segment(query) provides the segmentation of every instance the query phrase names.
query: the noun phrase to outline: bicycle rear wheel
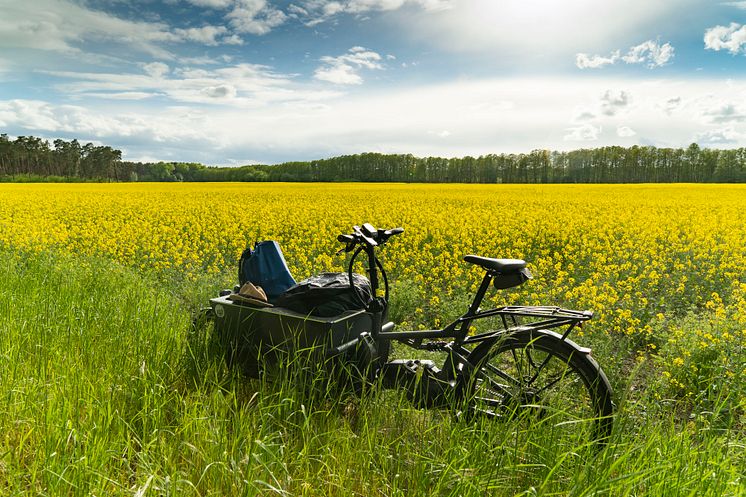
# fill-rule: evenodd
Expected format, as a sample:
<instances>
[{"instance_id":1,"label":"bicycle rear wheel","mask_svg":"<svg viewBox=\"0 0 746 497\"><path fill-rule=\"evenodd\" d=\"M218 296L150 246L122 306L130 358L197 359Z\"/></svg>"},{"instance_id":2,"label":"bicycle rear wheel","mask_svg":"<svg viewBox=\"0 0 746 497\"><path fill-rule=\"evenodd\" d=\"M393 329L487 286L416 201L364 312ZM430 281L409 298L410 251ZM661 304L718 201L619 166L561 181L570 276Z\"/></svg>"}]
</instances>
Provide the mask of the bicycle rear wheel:
<instances>
[{"instance_id":1,"label":"bicycle rear wheel","mask_svg":"<svg viewBox=\"0 0 746 497\"><path fill-rule=\"evenodd\" d=\"M465 369L458 392L470 416L484 415L519 423L524 422L530 423L526 430L547 430L546 435L555 439L561 438L576 446L589 442L605 442L611 433L613 408L611 387L604 373L590 355L575 344L550 331L525 330L503 336L492 343L485 343L477 347L468 358L473 367Z\"/></svg>"}]
</instances>

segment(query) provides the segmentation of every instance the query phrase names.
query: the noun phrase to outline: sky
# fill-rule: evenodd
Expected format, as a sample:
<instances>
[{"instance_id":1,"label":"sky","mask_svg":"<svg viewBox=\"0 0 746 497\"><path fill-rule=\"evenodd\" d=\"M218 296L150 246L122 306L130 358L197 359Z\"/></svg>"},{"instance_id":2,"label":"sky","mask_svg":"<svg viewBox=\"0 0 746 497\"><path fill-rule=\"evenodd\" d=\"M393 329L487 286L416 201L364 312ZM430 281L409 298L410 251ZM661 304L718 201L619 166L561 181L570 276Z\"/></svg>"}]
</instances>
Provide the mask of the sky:
<instances>
[{"instance_id":1,"label":"sky","mask_svg":"<svg viewBox=\"0 0 746 497\"><path fill-rule=\"evenodd\" d=\"M364 152L399 153L441 157L526 152L535 149L568 150L609 145L683 147L695 142L704 147L746 147L746 1L665 0L241 0L0 0L0 133L106 144L122 150L124 160L201 162L212 166L308 160Z\"/></svg>"}]
</instances>

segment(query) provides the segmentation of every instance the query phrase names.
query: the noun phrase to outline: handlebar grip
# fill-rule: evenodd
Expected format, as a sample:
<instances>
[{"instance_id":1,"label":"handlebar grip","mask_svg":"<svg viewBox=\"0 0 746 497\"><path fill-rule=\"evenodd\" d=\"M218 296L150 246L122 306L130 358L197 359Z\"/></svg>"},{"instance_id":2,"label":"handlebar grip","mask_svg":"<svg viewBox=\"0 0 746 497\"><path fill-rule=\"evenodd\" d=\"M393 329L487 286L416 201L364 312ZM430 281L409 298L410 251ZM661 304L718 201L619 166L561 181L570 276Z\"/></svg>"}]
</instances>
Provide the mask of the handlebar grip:
<instances>
[{"instance_id":1,"label":"handlebar grip","mask_svg":"<svg viewBox=\"0 0 746 497\"><path fill-rule=\"evenodd\" d=\"M388 236L396 235L400 234L404 232L404 230L402 227L398 227L386 231L385 234Z\"/></svg>"},{"instance_id":2,"label":"handlebar grip","mask_svg":"<svg viewBox=\"0 0 746 497\"><path fill-rule=\"evenodd\" d=\"M354 237L350 235L344 234L340 234L337 238L337 240L341 243L343 243L348 244L354 242Z\"/></svg>"}]
</instances>

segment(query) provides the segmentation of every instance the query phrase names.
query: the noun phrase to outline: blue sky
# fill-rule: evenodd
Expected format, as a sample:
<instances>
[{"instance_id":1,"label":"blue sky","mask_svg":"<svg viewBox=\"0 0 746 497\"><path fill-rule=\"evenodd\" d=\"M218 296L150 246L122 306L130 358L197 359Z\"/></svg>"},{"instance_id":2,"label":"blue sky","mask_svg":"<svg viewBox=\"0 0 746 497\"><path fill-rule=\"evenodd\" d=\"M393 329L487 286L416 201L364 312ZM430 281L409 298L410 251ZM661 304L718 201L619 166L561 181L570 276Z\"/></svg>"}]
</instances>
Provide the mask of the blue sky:
<instances>
[{"instance_id":1,"label":"blue sky","mask_svg":"<svg viewBox=\"0 0 746 497\"><path fill-rule=\"evenodd\" d=\"M0 133L95 141L122 149L126 160L170 160L222 165L303 160L370 151L445 157L528 151L538 148L565 150L610 145L703 146L727 148L746 146L746 1L662 0L563 0L139 0L0 0Z\"/></svg>"}]
</instances>

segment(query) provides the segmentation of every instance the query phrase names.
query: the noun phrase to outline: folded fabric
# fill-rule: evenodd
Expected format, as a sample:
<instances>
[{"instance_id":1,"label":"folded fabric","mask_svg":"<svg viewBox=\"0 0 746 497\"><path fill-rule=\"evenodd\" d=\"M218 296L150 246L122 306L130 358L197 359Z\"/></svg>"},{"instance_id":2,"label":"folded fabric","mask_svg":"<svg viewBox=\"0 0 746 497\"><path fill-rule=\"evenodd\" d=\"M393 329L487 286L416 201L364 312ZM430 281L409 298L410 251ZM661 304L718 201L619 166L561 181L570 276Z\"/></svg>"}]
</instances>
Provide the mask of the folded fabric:
<instances>
[{"instance_id":1,"label":"folded fabric","mask_svg":"<svg viewBox=\"0 0 746 497\"><path fill-rule=\"evenodd\" d=\"M260 286L256 285L249 281L246 281L240 289L238 293L243 296L253 298L267 302L268 301L267 296L263 289Z\"/></svg>"},{"instance_id":2,"label":"folded fabric","mask_svg":"<svg viewBox=\"0 0 746 497\"><path fill-rule=\"evenodd\" d=\"M232 294L226 297L228 298L226 299L236 302L250 305L256 307L273 307L273 305L268 302L264 300L260 300L252 297L248 297L240 294Z\"/></svg>"}]
</instances>

